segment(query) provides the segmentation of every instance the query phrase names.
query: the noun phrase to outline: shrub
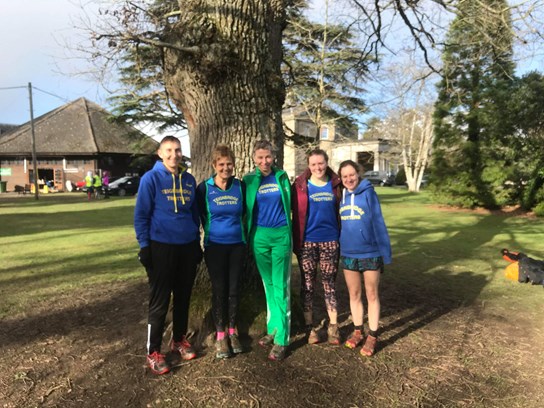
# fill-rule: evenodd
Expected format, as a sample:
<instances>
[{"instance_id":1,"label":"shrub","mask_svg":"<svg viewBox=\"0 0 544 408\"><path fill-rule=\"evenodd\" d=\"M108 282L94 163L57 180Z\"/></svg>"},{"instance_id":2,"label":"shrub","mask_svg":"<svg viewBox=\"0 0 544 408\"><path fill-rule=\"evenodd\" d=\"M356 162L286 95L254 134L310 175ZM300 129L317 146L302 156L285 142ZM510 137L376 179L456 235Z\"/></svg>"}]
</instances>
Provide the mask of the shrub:
<instances>
[{"instance_id":1,"label":"shrub","mask_svg":"<svg viewBox=\"0 0 544 408\"><path fill-rule=\"evenodd\" d=\"M406 176L404 167L401 167L398 171L395 177L395 181L396 185L404 185L406 181Z\"/></svg>"},{"instance_id":2,"label":"shrub","mask_svg":"<svg viewBox=\"0 0 544 408\"><path fill-rule=\"evenodd\" d=\"M533 208L533 210L536 216L540 217L544 217L544 202L542 202Z\"/></svg>"}]
</instances>

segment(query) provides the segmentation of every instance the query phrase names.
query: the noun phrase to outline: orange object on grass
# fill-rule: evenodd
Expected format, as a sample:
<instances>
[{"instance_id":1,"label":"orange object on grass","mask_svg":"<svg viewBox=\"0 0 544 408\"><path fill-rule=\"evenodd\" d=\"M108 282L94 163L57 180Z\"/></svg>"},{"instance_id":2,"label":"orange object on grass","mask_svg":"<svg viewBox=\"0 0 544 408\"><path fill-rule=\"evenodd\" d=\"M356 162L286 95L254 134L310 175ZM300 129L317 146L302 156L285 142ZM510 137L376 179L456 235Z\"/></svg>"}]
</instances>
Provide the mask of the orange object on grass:
<instances>
[{"instance_id":1,"label":"orange object on grass","mask_svg":"<svg viewBox=\"0 0 544 408\"><path fill-rule=\"evenodd\" d=\"M504 272L506 278L513 281L518 282L519 274L519 263L517 262L513 262L505 268Z\"/></svg>"}]
</instances>

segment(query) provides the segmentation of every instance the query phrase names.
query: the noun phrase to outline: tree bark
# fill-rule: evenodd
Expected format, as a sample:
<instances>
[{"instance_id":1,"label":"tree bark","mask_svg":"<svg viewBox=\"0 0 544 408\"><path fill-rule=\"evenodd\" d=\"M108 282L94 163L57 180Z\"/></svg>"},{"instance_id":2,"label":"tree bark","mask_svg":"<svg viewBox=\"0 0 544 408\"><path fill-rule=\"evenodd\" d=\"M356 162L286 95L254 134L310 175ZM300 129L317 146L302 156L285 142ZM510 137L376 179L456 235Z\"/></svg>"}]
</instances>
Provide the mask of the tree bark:
<instances>
[{"instance_id":1,"label":"tree bark","mask_svg":"<svg viewBox=\"0 0 544 408\"><path fill-rule=\"evenodd\" d=\"M283 165L283 132L281 114L285 93L280 67L282 56L281 34L285 23L285 0L179 0L181 18L167 30L165 41L186 47L195 46L199 49L196 53L186 53L169 47L165 51L165 76L167 88L174 102L183 113L187 123L191 146L192 172L199 182L212 173L210 154L216 144L225 143L234 150L236 158L236 174L240 177L253 167L251 150L254 142L261 139L271 140L278 149L278 164Z\"/></svg>"}]
</instances>

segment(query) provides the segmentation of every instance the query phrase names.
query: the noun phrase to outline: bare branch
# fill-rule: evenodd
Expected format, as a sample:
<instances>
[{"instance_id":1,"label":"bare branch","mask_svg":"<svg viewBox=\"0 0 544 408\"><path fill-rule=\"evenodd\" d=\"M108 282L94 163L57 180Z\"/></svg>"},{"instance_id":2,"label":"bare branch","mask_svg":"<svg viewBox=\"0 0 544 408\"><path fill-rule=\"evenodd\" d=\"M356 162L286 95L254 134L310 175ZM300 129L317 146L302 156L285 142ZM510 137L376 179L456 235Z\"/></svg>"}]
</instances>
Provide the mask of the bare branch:
<instances>
[{"instance_id":1,"label":"bare branch","mask_svg":"<svg viewBox=\"0 0 544 408\"><path fill-rule=\"evenodd\" d=\"M95 40L100 41L104 39L110 39L110 47L117 47L117 41L137 43L142 43L162 48L167 48L194 55L201 53L202 51L201 47L196 46L184 47L174 44L150 38L145 33L137 34L133 34L126 32L128 33L104 34L100 34L96 35Z\"/></svg>"}]
</instances>

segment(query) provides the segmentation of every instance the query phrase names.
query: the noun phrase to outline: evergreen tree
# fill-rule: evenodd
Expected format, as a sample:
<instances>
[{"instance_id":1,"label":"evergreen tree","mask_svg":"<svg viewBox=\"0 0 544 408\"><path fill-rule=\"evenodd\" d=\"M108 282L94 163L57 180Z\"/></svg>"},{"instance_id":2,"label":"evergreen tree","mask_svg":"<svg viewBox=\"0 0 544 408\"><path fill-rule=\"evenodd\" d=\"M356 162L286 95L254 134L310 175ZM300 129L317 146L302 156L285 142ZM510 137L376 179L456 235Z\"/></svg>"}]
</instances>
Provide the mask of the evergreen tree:
<instances>
[{"instance_id":1,"label":"evergreen tree","mask_svg":"<svg viewBox=\"0 0 544 408\"><path fill-rule=\"evenodd\" d=\"M182 113L177 108L170 100L164 82L162 64L162 49L144 44L131 44L121 58L121 65L118 71L120 84L124 87L120 91L110 98L110 102L114 108L112 112L116 121L144 124L155 124L160 131L174 130L174 131L186 128Z\"/></svg>"},{"instance_id":2,"label":"evergreen tree","mask_svg":"<svg viewBox=\"0 0 544 408\"><path fill-rule=\"evenodd\" d=\"M433 177L441 181L433 187L438 197L449 203L457 205L494 207L508 203L511 199L509 192L504 189L504 183L508 178L514 164L512 150L507 143L513 131L508 112L508 102L512 88L514 65L512 61L512 32L509 11L506 0L488 0L480 2L459 2L457 14L450 27L443 57L444 68L443 77L438 86L439 94L435 109L435 139L433 157Z\"/></svg>"},{"instance_id":3,"label":"evergreen tree","mask_svg":"<svg viewBox=\"0 0 544 408\"><path fill-rule=\"evenodd\" d=\"M121 88L110 98L110 102L114 108L112 111L115 121L144 125L149 124L156 126L159 131L175 131L187 128L183 116L183 115L171 100L165 85L163 64L164 60L164 48L144 42L127 42L121 53L119 54L117 64L117 72ZM164 29L167 21L163 16L175 12L180 8L177 0L152 0L147 11L147 22L155 29Z\"/></svg>"},{"instance_id":4,"label":"evergreen tree","mask_svg":"<svg viewBox=\"0 0 544 408\"><path fill-rule=\"evenodd\" d=\"M512 181L516 190L519 194L522 206L526 209L531 209L537 204L544 201L544 76L536 72L531 72L516 80L510 103L510 114L515 124L515 139L511 140L516 152L516 173Z\"/></svg>"},{"instance_id":5,"label":"evergreen tree","mask_svg":"<svg viewBox=\"0 0 544 408\"><path fill-rule=\"evenodd\" d=\"M323 124L334 122L337 128L353 129L358 114L365 110L365 105L361 95L364 91L360 84L367 72L368 61L363 51L357 47L351 27L341 24L332 24L328 18L328 0L324 2L324 23L314 23L305 16L305 2L299 2L298 7L293 9L284 32L284 76L287 84L286 107L301 107L317 128L316 141L318 141L320 129Z\"/></svg>"},{"instance_id":6,"label":"evergreen tree","mask_svg":"<svg viewBox=\"0 0 544 408\"><path fill-rule=\"evenodd\" d=\"M357 83L366 70L362 51L357 49L353 42L353 35L347 27L327 23L319 24L311 22L303 15L307 8L306 1L300 0L285 9L288 16L283 42L284 46L284 59L283 70L286 83L288 99L287 105L302 107L319 129L323 123L336 122L337 127L351 129L355 126L353 116L364 109L364 102L358 95L362 90ZM183 115L172 102L165 86L163 62L165 52L162 48L143 43L136 43L128 45L119 59L118 74L124 89L111 98L115 120L136 123L153 123L158 125L160 130L178 130L186 127ZM156 0L147 12L151 15L160 15L177 9L177 2L170 0Z\"/></svg>"}]
</instances>

